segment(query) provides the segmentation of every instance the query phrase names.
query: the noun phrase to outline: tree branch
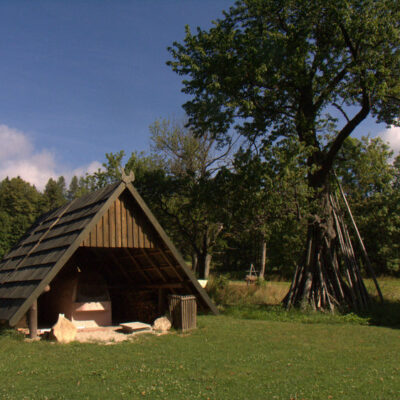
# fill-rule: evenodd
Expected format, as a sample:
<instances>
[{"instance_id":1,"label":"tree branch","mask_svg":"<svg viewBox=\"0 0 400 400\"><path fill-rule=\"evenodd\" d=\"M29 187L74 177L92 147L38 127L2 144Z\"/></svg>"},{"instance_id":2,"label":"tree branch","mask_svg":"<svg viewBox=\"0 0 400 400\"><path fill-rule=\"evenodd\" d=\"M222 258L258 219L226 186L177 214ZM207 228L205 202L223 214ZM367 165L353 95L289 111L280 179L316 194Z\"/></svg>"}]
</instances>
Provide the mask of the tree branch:
<instances>
[{"instance_id":1,"label":"tree branch","mask_svg":"<svg viewBox=\"0 0 400 400\"><path fill-rule=\"evenodd\" d=\"M346 120L348 124L350 121L350 120L347 114L340 105L339 105L336 103L331 104L340 111Z\"/></svg>"},{"instance_id":2,"label":"tree branch","mask_svg":"<svg viewBox=\"0 0 400 400\"><path fill-rule=\"evenodd\" d=\"M204 169L207 170L216 162L219 161L224 158L230 153L232 149L239 139L241 137L237 136L237 138L227 146L227 148L225 152L219 156L216 157L210 160L205 164ZM213 168L210 172L214 172L219 168Z\"/></svg>"},{"instance_id":3,"label":"tree branch","mask_svg":"<svg viewBox=\"0 0 400 400\"><path fill-rule=\"evenodd\" d=\"M345 76L350 66L354 62L358 59L359 46L354 46L348 33L343 24L339 24L339 27L342 33L345 42L351 54L353 61L345 65L341 71L333 78L326 88L322 92L318 98L315 103L315 110L317 110L322 106L323 102L327 96L331 93L336 86Z\"/></svg>"},{"instance_id":4,"label":"tree branch","mask_svg":"<svg viewBox=\"0 0 400 400\"><path fill-rule=\"evenodd\" d=\"M168 211L167 207L165 203L161 201L160 203L161 207L161 209L165 215L166 215L175 220L175 222L181 233L182 234L187 237L187 238L195 251L198 250L196 243L196 233L193 233L193 230L192 234L188 231L177 215Z\"/></svg>"},{"instance_id":5,"label":"tree branch","mask_svg":"<svg viewBox=\"0 0 400 400\"><path fill-rule=\"evenodd\" d=\"M343 69L331 80L325 89L326 90L323 90L314 104L314 110L319 110L327 96L331 93L332 93L333 89L340 83L345 76L348 70L349 65L345 65Z\"/></svg>"},{"instance_id":6,"label":"tree branch","mask_svg":"<svg viewBox=\"0 0 400 400\"><path fill-rule=\"evenodd\" d=\"M352 42L348 33L343 24L339 23L339 27L341 31L346 44L352 55L354 61L357 60L358 56L358 44L355 48Z\"/></svg>"},{"instance_id":7,"label":"tree branch","mask_svg":"<svg viewBox=\"0 0 400 400\"><path fill-rule=\"evenodd\" d=\"M341 147L345 139L350 136L353 131L368 115L370 111L371 104L370 97L364 84L362 84L362 107L360 111L350 120L346 124L339 133L336 138L333 142L325 158L321 172L323 174L329 172L333 164L333 160Z\"/></svg>"}]
</instances>

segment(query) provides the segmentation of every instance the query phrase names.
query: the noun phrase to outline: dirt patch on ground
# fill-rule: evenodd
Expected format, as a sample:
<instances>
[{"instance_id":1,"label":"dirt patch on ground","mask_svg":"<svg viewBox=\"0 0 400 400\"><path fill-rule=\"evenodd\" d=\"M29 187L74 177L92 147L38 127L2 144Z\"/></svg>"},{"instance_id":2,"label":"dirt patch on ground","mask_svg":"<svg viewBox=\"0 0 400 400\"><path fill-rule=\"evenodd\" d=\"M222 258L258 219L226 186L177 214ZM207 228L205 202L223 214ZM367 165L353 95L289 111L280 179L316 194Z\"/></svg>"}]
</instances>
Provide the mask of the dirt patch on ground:
<instances>
[{"instance_id":1,"label":"dirt patch on ground","mask_svg":"<svg viewBox=\"0 0 400 400\"><path fill-rule=\"evenodd\" d=\"M78 330L75 341L86 343L84 342L97 342L105 344L111 344L133 339L135 337L141 334L146 333L154 333L153 331L145 330L131 333L127 333L122 330L120 326L108 327L90 328Z\"/></svg>"},{"instance_id":2,"label":"dirt patch on ground","mask_svg":"<svg viewBox=\"0 0 400 400\"><path fill-rule=\"evenodd\" d=\"M151 334L159 335L164 333L157 332L153 330L145 330L132 332L128 333L124 331L120 326L111 326L109 327L100 327L92 328L78 329L76 336L74 340L75 341L83 343L96 343L109 345L118 343L124 341L131 340L138 336L146 333ZM39 336L36 340L48 340L48 333L49 329L44 330L39 330ZM28 339L28 329L18 329L21 333L25 334L27 341L32 341L32 339Z\"/></svg>"}]
</instances>

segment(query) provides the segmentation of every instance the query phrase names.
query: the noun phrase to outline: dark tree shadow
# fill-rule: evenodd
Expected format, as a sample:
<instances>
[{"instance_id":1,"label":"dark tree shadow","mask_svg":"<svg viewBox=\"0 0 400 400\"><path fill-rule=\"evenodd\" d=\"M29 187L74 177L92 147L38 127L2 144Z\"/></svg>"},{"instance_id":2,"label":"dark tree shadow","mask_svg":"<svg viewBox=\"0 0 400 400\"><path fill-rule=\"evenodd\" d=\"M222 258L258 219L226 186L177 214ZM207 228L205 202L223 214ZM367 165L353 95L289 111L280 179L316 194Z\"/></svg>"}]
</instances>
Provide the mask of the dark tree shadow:
<instances>
[{"instance_id":1,"label":"dark tree shadow","mask_svg":"<svg viewBox=\"0 0 400 400\"><path fill-rule=\"evenodd\" d=\"M374 300L371 307L370 311L361 315L361 316L369 318L369 323L370 325L387 327L395 329L400 329L400 302L396 301L389 301L385 300L382 304L380 301Z\"/></svg>"}]
</instances>

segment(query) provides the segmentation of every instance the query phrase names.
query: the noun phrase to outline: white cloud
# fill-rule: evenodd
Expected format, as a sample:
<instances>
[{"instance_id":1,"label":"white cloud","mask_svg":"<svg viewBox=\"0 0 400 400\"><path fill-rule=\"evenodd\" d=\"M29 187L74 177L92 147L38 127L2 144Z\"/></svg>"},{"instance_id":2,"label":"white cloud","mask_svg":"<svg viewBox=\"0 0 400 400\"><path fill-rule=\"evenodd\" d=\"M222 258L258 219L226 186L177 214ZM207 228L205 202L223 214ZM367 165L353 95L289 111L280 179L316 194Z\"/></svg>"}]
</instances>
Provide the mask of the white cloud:
<instances>
[{"instance_id":1,"label":"white cloud","mask_svg":"<svg viewBox=\"0 0 400 400\"><path fill-rule=\"evenodd\" d=\"M104 169L101 163L97 161L94 161L89 164L89 165L81 167L74 169L70 175L71 175L71 179L73 175L79 176L83 176L87 173L91 174L97 171L99 170L97 169Z\"/></svg>"},{"instance_id":2,"label":"white cloud","mask_svg":"<svg viewBox=\"0 0 400 400\"><path fill-rule=\"evenodd\" d=\"M33 151L33 147L31 143L28 139L25 134L15 129L9 127L5 125L0 125L0 162L7 158L14 157L20 155L25 155L30 153Z\"/></svg>"},{"instance_id":3,"label":"white cloud","mask_svg":"<svg viewBox=\"0 0 400 400\"><path fill-rule=\"evenodd\" d=\"M56 178L62 175L67 179L67 184L74 174L78 176L85 175L86 172L91 173L102 167L100 163L96 161L92 162L88 165L77 168L72 171L56 163L56 157L55 153L48 150L36 151L32 142L26 134L22 132L4 125L0 125L0 181L8 176L10 178L18 176L36 186L39 190L43 190L49 178Z\"/></svg>"},{"instance_id":4,"label":"white cloud","mask_svg":"<svg viewBox=\"0 0 400 400\"><path fill-rule=\"evenodd\" d=\"M389 144L390 148L394 151L394 155L398 154L400 150L400 127L395 127L393 126L378 134L384 142Z\"/></svg>"}]
</instances>

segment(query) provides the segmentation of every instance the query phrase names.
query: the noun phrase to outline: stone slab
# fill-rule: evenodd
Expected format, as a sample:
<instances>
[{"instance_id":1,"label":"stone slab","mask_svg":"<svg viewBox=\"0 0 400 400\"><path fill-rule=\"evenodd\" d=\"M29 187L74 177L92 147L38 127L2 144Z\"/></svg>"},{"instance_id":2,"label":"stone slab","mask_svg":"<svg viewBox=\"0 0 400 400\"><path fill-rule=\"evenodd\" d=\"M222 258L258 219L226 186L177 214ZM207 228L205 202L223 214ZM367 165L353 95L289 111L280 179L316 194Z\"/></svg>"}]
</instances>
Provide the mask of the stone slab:
<instances>
[{"instance_id":1,"label":"stone slab","mask_svg":"<svg viewBox=\"0 0 400 400\"><path fill-rule=\"evenodd\" d=\"M120 325L124 332L130 333L142 331L147 331L145 330L151 331L152 329L151 325L145 323L139 322L128 322L120 324Z\"/></svg>"}]
</instances>

